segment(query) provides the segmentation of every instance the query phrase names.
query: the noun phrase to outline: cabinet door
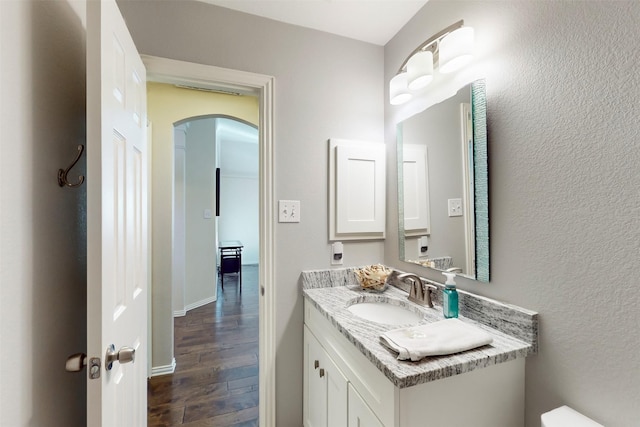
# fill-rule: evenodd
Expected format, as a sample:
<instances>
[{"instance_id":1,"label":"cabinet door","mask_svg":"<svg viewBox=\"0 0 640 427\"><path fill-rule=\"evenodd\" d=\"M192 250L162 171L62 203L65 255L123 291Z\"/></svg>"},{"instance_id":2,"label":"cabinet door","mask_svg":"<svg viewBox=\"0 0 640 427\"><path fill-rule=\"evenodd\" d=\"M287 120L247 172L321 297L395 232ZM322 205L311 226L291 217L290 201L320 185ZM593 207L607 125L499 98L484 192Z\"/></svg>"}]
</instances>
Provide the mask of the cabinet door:
<instances>
[{"instance_id":1,"label":"cabinet door","mask_svg":"<svg viewBox=\"0 0 640 427\"><path fill-rule=\"evenodd\" d=\"M325 368L325 374L327 389L327 427L347 427L347 417L348 381L325 351L323 350L325 358L321 363L321 368Z\"/></svg>"},{"instance_id":2,"label":"cabinet door","mask_svg":"<svg viewBox=\"0 0 640 427\"><path fill-rule=\"evenodd\" d=\"M318 342L313 334L305 326L304 335L304 395L303 414L305 427L347 427L347 380Z\"/></svg>"},{"instance_id":3,"label":"cabinet door","mask_svg":"<svg viewBox=\"0 0 640 427\"><path fill-rule=\"evenodd\" d=\"M322 361L324 351L313 335L305 325L304 332L304 365L303 378L304 384L303 409L304 427L327 427L327 384L325 379L326 375L320 376L320 364Z\"/></svg>"},{"instance_id":4,"label":"cabinet door","mask_svg":"<svg viewBox=\"0 0 640 427\"><path fill-rule=\"evenodd\" d=\"M386 154L385 143L380 143L339 139L332 138L329 142L329 240L360 240L385 239L385 226L386 168L385 164Z\"/></svg>"},{"instance_id":5,"label":"cabinet door","mask_svg":"<svg viewBox=\"0 0 640 427\"><path fill-rule=\"evenodd\" d=\"M367 147L337 146L336 211L336 233L365 233L372 232L383 233L385 228L385 146L381 144L374 144Z\"/></svg>"},{"instance_id":6,"label":"cabinet door","mask_svg":"<svg viewBox=\"0 0 640 427\"><path fill-rule=\"evenodd\" d=\"M384 427L383 425L357 392L350 383L348 386L348 427ZM393 402L388 403L393 405Z\"/></svg>"},{"instance_id":7,"label":"cabinet door","mask_svg":"<svg viewBox=\"0 0 640 427\"><path fill-rule=\"evenodd\" d=\"M424 233L430 233L429 198L428 169L427 146L415 144L403 144L403 192L404 226L405 232L420 230Z\"/></svg>"}]
</instances>

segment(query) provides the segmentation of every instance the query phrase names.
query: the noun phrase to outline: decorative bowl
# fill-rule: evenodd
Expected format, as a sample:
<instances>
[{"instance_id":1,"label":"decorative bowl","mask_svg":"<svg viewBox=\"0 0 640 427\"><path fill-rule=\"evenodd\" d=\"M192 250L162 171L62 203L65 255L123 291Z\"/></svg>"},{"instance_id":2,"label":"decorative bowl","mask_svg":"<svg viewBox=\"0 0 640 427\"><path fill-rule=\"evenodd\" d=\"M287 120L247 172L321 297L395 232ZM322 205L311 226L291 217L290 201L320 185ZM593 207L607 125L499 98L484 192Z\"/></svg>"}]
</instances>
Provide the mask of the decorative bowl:
<instances>
[{"instance_id":1,"label":"decorative bowl","mask_svg":"<svg viewBox=\"0 0 640 427\"><path fill-rule=\"evenodd\" d=\"M367 266L356 270L355 271L356 276L360 285L360 289L367 292L380 293L384 292L388 286L386 279L391 274L392 270L380 264Z\"/></svg>"}]
</instances>

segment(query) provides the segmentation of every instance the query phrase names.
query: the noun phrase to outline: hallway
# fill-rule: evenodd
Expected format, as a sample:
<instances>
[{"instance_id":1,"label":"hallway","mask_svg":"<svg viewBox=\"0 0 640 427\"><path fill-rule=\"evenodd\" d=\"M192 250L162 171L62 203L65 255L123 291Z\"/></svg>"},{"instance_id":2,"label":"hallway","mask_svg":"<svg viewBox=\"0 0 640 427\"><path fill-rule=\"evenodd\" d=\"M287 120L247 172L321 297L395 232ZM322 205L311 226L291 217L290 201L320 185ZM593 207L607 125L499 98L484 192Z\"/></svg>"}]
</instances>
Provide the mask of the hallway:
<instances>
[{"instance_id":1,"label":"hallway","mask_svg":"<svg viewBox=\"0 0 640 427\"><path fill-rule=\"evenodd\" d=\"M237 292L238 279L236 274L225 275L225 291L218 286L218 300L188 312L186 316L174 318L176 371L172 374L150 378L148 385L148 426L153 427L190 426L194 427L215 426L258 426L258 412L258 269L258 265L244 265L242 269L242 293Z\"/></svg>"}]
</instances>

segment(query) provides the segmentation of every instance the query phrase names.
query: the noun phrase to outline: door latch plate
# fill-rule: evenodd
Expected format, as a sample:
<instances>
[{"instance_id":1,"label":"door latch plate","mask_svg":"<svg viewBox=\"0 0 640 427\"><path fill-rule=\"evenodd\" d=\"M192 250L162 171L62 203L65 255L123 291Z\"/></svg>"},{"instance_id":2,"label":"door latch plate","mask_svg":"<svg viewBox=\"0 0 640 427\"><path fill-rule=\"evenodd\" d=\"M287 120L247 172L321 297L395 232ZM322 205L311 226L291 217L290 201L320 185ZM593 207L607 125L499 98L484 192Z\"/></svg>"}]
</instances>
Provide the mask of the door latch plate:
<instances>
[{"instance_id":1,"label":"door latch plate","mask_svg":"<svg viewBox=\"0 0 640 427\"><path fill-rule=\"evenodd\" d=\"M101 359L98 357L92 357L89 361L89 378L92 379L98 379L100 378L101 368Z\"/></svg>"}]
</instances>

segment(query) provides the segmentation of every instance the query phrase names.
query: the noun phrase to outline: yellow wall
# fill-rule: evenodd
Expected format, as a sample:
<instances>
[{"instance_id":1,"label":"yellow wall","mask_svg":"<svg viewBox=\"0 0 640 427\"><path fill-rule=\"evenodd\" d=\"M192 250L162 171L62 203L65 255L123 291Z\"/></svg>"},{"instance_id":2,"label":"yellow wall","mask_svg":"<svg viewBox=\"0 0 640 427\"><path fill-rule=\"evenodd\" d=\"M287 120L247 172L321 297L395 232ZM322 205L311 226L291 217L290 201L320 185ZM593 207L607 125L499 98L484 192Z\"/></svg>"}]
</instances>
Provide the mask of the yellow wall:
<instances>
[{"instance_id":1,"label":"yellow wall","mask_svg":"<svg viewBox=\"0 0 640 427\"><path fill-rule=\"evenodd\" d=\"M210 115L225 115L241 119L257 126L259 119L259 109L258 98L251 96L238 96L179 88L169 84L147 83L148 116L151 123L152 163L152 297L152 368L159 369L170 366L173 362L173 318L172 295L172 251L174 155L173 128L175 123L188 118Z\"/></svg>"},{"instance_id":2,"label":"yellow wall","mask_svg":"<svg viewBox=\"0 0 640 427\"><path fill-rule=\"evenodd\" d=\"M169 84L155 83L147 83L148 115L149 119L153 124L153 142L154 146L167 144L172 145L173 124L183 119L200 115L221 114L232 116L249 122L257 126L259 117L258 98L250 96L239 96L179 88Z\"/></svg>"}]
</instances>

